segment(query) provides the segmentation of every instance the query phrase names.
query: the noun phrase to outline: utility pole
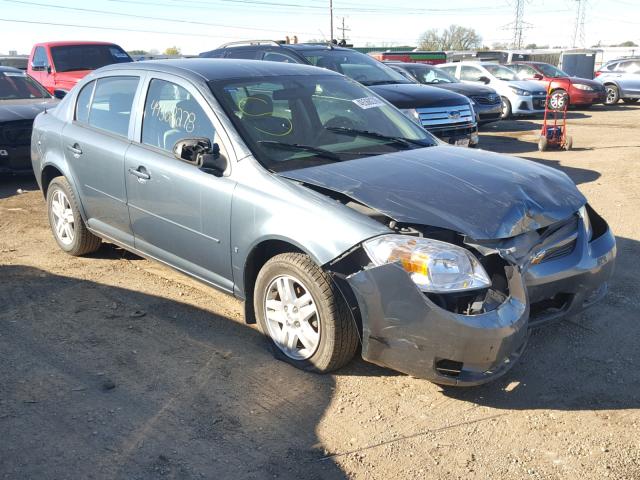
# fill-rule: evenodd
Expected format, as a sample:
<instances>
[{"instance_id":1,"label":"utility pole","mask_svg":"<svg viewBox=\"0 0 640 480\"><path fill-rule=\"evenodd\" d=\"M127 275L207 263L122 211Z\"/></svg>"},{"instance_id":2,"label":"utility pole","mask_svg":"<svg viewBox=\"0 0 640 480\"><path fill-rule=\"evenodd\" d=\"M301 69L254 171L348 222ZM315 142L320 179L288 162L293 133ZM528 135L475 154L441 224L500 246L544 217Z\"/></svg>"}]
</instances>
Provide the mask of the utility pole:
<instances>
[{"instance_id":1,"label":"utility pole","mask_svg":"<svg viewBox=\"0 0 640 480\"><path fill-rule=\"evenodd\" d=\"M525 0L516 0L515 11L515 19L513 25L513 39L512 44L514 49L521 49L523 45L523 37L524 23L523 19L524 13L524 6Z\"/></svg>"},{"instance_id":2,"label":"utility pole","mask_svg":"<svg viewBox=\"0 0 640 480\"><path fill-rule=\"evenodd\" d=\"M334 29L333 20L333 0L329 0L330 20L330 43L333 43L334 36L333 33Z\"/></svg>"},{"instance_id":3,"label":"utility pole","mask_svg":"<svg viewBox=\"0 0 640 480\"><path fill-rule=\"evenodd\" d=\"M576 0L577 7L576 8L576 13L573 38L572 45L573 48L580 46L584 48L586 44L585 27L586 14L587 0Z\"/></svg>"},{"instance_id":4,"label":"utility pole","mask_svg":"<svg viewBox=\"0 0 640 480\"><path fill-rule=\"evenodd\" d=\"M345 19L343 16L342 19L341 27L338 27L338 30L341 30L342 34L341 37L342 43L343 41L346 45L346 41L345 32L350 31L350 28L345 27Z\"/></svg>"}]
</instances>

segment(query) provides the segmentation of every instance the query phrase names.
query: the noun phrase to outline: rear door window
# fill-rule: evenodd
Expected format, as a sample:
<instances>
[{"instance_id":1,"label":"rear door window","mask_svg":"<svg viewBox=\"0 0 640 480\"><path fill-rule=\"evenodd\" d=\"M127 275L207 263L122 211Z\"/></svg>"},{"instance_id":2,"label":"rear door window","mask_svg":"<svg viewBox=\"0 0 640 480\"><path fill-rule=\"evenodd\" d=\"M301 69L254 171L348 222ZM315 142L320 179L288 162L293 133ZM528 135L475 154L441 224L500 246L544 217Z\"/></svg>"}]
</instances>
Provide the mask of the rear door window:
<instances>
[{"instance_id":1,"label":"rear door window","mask_svg":"<svg viewBox=\"0 0 640 480\"><path fill-rule=\"evenodd\" d=\"M283 52L278 52L268 51L264 54L263 61L272 61L288 63L301 63L291 56Z\"/></svg>"},{"instance_id":2,"label":"rear door window","mask_svg":"<svg viewBox=\"0 0 640 480\"><path fill-rule=\"evenodd\" d=\"M128 132L133 102L139 81L139 77L127 76L113 76L98 79L96 85L91 104L88 123L94 127L108 132L126 137Z\"/></svg>"},{"instance_id":3,"label":"rear door window","mask_svg":"<svg viewBox=\"0 0 640 480\"><path fill-rule=\"evenodd\" d=\"M147 95L142 126L142 143L171 153L176 142L189 138L207 138L214 144L215 130L205 111L194 96L184 88L174 83L158 79L151 79Z\"/></svg>"},{"instance_id":4,"label":"rear door window","mask_svg":"<svg viewBox=\"0 0 640 480\"><path fill-rule=\"evenodd\" d=\"M89 118L89 114L92 96L95 85L95 81L93 81L83 87L77 98L76 108L75 115L75 120L84 123L88 123Z\"/></svg>"},{"instance_id":5,"label":"rear door window","mask_svg":"<svg viewBox=\"0 0 640 480\"><path fill-rule=\"evenodd\" d=\"M256 59L257 53L256 49L236 49L232 48L226 53L225 58L246 59Z\"/></svg>"},{"instance_id":6,"label":"rear door window","mask_svg":"<svg viewBox=\"0 0 640 480\"><path fill-rule=\"evenodd\" d=\"M453 65L455 66L452 66L438 67L447 73L453 76L456 76L456 70L457 66Z\"/></svg>"}]
</instances>

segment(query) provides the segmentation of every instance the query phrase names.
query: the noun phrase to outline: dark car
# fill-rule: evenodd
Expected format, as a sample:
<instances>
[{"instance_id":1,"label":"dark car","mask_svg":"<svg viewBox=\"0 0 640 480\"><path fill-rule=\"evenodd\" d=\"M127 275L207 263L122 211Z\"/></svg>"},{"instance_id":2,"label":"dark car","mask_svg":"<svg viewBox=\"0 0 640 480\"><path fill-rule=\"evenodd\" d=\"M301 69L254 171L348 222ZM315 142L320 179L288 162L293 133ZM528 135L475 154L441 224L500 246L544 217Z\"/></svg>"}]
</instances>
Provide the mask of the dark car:
<instances>
[{"instance_id":1,"label":"dark car","mask_svg":"<svg viewBox=\"0 0 640 480\"><path fill-rule=\"evenodd\" d=\"M530 326L576 314L604 297L614 264L615 236L563 171L524 159L445 145L367 88L335 72L305 65L237 60L184 59L129 63L105 67L83 78L52 113L37 116L32 137L32 167L46 199L52 234L62 250L75 256L95 252L103 239L160 262L245 300L246 322L257 322L277 357L307 371L328 372L347 364L359 349L366 360L448 385L474 385L495 379L510 369L524 350Z\"/></svg>"},{"instance_id":2,"label":"dark car","mask_svg":"<svg viewBox=\"0 0 640 480\"><path fill-rule=\"evenodd\" d=\"M477 123L473 107L468 98L458 94L418 84L414 81L409 80L391 68L369 56L350 49L324 44L281 44L271 41L230 42L215 50L201 53L202 58L226 58L259 60L307 64L329 69L347 76L369 88L442 140L451 144L476 147L478 143Z\"/></svg>"},{"instance_id":3,"label":"dark car","mask_svg":"<svg viewBox=\"0 0 640 480\"><path fill-rule=\"evenodd\" d=\"M482 125L500 120L502 115L502 103L501 98L494 89L484 86L467 84L450 75L443 70L429 65L418 63L389 62L385 63L402 74L406 74L408 78L412 79L422 84L441 88L467 96L472 101L478 120L478 124Z\"/></svg>"},{"instance_id":4,"label":"dark car","mask_svg":"<svg viewBox=\"0 0 640 480\"><path fill-rule=\"evenodd\" d=\"M518 77L522 80L536 80L544 83L547 90L551 95L556 94L556 98L561 98L558 96L564 96L569 99L569 105L585 108L598 103L605 103L606 97L605 87L600 83L596 81L588 79L576 77L572 77L558 68L550 64L542 62L528 62L520 61L506 65L517 73Z\"/></svg>"},{"instance_id":5,"label":"dark car","mask_svg":"<svg viewBox=\"0 0 640 480\"><path fill-rule=\"evenodd\" d=\"M34 118L45 109L54 107L57 102L44 88L18 68L0 66L0 173L25 173L32 172L30 153L31 132Z\"/></svg>"}]
</instances>

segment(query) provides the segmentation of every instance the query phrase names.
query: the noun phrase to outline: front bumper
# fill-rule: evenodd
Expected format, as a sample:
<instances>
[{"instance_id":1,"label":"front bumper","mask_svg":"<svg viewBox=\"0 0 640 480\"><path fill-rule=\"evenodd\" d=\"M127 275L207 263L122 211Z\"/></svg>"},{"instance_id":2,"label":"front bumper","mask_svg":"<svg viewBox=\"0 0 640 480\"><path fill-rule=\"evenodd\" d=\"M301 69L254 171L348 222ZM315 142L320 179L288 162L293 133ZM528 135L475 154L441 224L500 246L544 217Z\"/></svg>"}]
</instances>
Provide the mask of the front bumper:
<instances>
[{"instance_id":1,"label":"front bumper","mask_svg":"<svg viewBox=\"0 0 640 480\"><path fill-rule=\"evenodd\" d=\"M508 97L511 103L512 109L512 114L517 115L523 115L540 113L544 113L546 96L523 96L515 95L511 97Z\"/></svg>"},{"instance_id":2,"label":"front bumper","mask_svg":"<svg viewBox=\"0 0 640 480\"><path fill-rule=\"evenodd\" d=\"M346 278L358 303L362 321L362 357L366 360L398 371L445 385L472 386L486 383L503 375L514 365L525 348L530 326L577 313L601 299L606 292L607 283L612 275L616 249L613 234L608 230L590 243L580 234L571 255L530 267L523 276L516 267L505 268L510 297L492 312L476 315L465 315L453 313L438 306L419 290L399 265L389 264L365 269ZM558 297L567 301L561 309L555 306L530 320L531 306Z\"/></svg>"},{"instance_id":3,"label":"front bumper","mask_svg":"<svg viewBox=\"0 0 640 480\"><path fill-rule=\"evenodd\" d=\"M585 91L575 88L574 88L569 91L570 103L572 105L590 105L595 104L604 103L606 99L606 91Z\"/></svg>"},{"instance_id":4,"label":"front bumper","mask_svg":"<svg viewBox=\"0 0 640 480\"><path fill-rule=\"evenodd\" d=\"M474 109L477 115L477 120L479 125L494 122L500 120L502 115L502 105L500 101L496 104L491 105L476 103L474 103Z\"/></svg>"}]
</instances>

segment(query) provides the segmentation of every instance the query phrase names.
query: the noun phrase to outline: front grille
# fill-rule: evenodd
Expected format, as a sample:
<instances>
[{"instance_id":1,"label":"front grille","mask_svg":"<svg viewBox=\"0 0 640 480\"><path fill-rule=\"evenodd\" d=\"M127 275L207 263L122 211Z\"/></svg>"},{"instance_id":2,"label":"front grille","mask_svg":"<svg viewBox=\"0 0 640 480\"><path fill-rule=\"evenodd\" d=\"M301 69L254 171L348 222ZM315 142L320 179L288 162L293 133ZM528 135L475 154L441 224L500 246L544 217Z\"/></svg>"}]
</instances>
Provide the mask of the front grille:
<instances>
[{"instance_id":1,"label":"front grille","mask_svg":"<svg viewBox=\"0 0 640 480\"><path fill-rule=\"evenodd\" d=\"M488 96L472 96L471 98L477 103L483 105L494 105L501 104L501 98L497 95L490 95Z\"/></svg>"},{"instance_id":2,"label":"front grille","mask_svg":"<svg viewBox=\"0 0 640 480\"><path fill-rule=\"evenodd\" d=\"M569 255L574 250L577 241L575 239L570 242L560 246L556 247L549 248L541 262L543 263Z\"/></svg>"},{"instance_id":3,"label":"front grille","mask_svg":"<svg viewBox=\"0 0 640 480\"><path fill-rule=\"evenodd\" d=\"M22 120L18 121L8 122L0 126L0 143L4 146L13 147L17 147L30 145L33 124L33 120Z\"/></svg>"},{"instance_id":4,"label":"front grille","mask_svg":"<svg viewBox=\"0 0 640 480\"><path fill-rule=\"evenodd\" d=\"M462 105L458 106L437 107L427 108L417 108L421 125L431 131L433 127L447 127L451 128L453 124L462 125L475 122L474 115L471 109L470 105Z\"/></svg>"},{"instance_id":5,"label":"front grille","mask_svg":"<svg viewBox=\"0 0 640 480\"><path fill-rule=\"evenodd\" d=\"M545 107L546 97L542 97L544 98L534 98L533 101L533 108L536 109L544 109Z\"/></svg>"}]
</instances>

